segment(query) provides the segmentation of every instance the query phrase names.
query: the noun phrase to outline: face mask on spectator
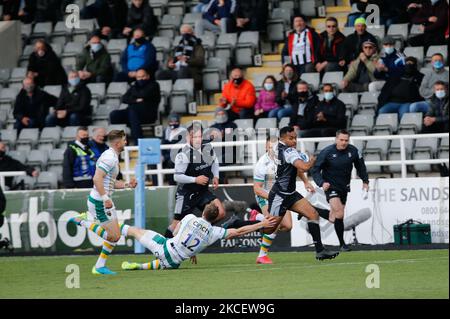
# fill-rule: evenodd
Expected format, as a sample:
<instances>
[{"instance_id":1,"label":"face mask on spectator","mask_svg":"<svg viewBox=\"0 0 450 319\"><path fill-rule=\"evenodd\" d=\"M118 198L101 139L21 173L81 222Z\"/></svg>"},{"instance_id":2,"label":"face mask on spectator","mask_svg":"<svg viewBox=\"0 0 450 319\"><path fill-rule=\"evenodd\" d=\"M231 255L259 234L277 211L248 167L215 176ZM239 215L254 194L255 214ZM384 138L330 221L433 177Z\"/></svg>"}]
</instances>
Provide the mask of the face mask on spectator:
<instances>
[{"instance_id":1,"label":"face mask on spectator","mask_svg":"<svg viewBox=\"0 0 450 319\"><path fill-rule=\"evenodd\" d=\"M237 85L243 84L242 83L244 79L241 77L233 79L233 82Z\"/></svg>"},{"instance_id":2,"label":"face mask on spectator","mask_svg":"<svg viewBox=\"0 0 450 319\"><path fill-rule=\"evenodd\" d=\"M40 50L36 51L36 52L39 57L43 57L45 54L46 53L45 50Z\"/></svg>"},{"instance_id":3,"label":"face mask on spectator","mask_svg":"<svg viewBox=\"0 0 450 319\"><path fill-rule=\"evenodd\" d=\"M221 114L223 115L217 115L216 118L216 122L220 124L226 123L228 120L228 116L225 114Z\"/></svg>"},{"instance_id":4,"label":"face mask on spectator","mask_svg":"<svg viewBox=\"0 0 450 319\"><path fill-rule=\"evenodd\" d=\"M264 86L265 90L268 91L272 91L274 87L274 84L272 83L265 83Z\"/></svg>"},{"instance_id":5,"label":"face mask on spectator","mask_svg":"<svg viewBox=\"0 0 450 319\"><path fill-rule=\"evenodd\" d=\"M435 61L433 64L433 67L438 70L442 69L444 66L443 62L441 60L437 60L439 61Z\"/></svg>"},{"instance_id":6,"label":"face mask on spectator","mask_svg":"<svg viewBox=\"0 0 450 319\"><path fill-rule=\"evenodd\" d=\"M406 64L405 67L404 73L407 75L413 75L417 68L416 68L415 64Z\"/></svg>"},{"instance_id":7,"label":"face mask on spectator","mask_svg":"<svg viewBox=\"0 0 450 319\"><path fill-rule=\"evenodd\" d=\"M392 47L388 46L390 47L384 47L384 50L387 55L389 55L393 53L395 49L396 48Z\"/></svg>"},{"instance_id":8,"label":"face mask on spectator","mask_svg":"<svg viewBox=\"0 0 450 319\"><path fill-rule=\"evenodd\" d=\"M334 97L334 93L332 92L324 92L324 97L326 101L329 101L333 99Z\"/></svg>"},{"instance_id":9,"label":"face mask on spectator","mask_svg":"<svg viewBox=\"0 0 450 319\"><path fill-rule=\"evenodd\" d=\"M308 97L309 95L308 91L301 91L303 92L298 92L298 97L304 99Z\"/></svg>"},{"instance_id":10,"label":"face mask on spectator","mask_svg":"<svg viewBox=\"0 0 450 319\"><path fill-rule=\"evenodd\" d=\"M35 86L33 85L25 85L24 88L28 93L30 93L34 91Z\"/></svg>"},{"instance_id":11,"label":"face mask on spectator","mask_svg":"<svg viewBox=\"0 0 450 319\"><path fill-rule=\"evenodd\" d=\"M142 87L146 85L148 81L149 80L142 79L141 80L137 80L136 83L137 86Z\"/></svg>"},{"instance_id":12,"label":"face mask on spectator","mask_svg":"<svg viewBox=\"0 0 450 319\"><path fill-rule=\"evenodd\" d=\"M172 128L172 130L176 129L180 127L180 123L170 123L169 126L171 130Z\"/></svg>"},{"instance_id":13,"label":"face mask on spectator","mask_svg":"<svg viewBox=\"0 0 450 319\"><path fill-rule=\"evenodd\" d=\"M89 139L89 137L85 137L87 138L82 138L80 139L80 143L82 143L84 145L88 145Z\"/></svg>"},{"instance_id":14,"label":"face mask on spectator","mask_svg":"<svg viewBox=\"0 0 450 319\"><path fill-rule=\"evenodd\" d=\"M136 38L135 41L137 44L141 45L145 42L145 38L143 37L139 37L141 38Z\"/></svg>"},{"instance_id":15,"label":"face mask on spectator","mask_svg":"<svg viewBox=\"0 0 450 319\"><path fill-rule=\"evenodd\" d=\"M435 94L438 99L442 99L445 98L446 94L446 91L444 90L436 90Z\"/></svg>"},{"instance_id":16,"label":"face mask on spectator","mask_svg":"<svg viewBox=\"0 0 450 319\"><path fill-rule=\"evenodd\" d=\"M284 76L285 74L285 77L289 80L293 79L294 75L294 72L292 71L285 71Z\"/></svg>"},{"instance_id":17,"label":"face mask on spectator","mask_svg":"<svg viewBox=\"0 0 450 319\"><path fill-rule=\"evenodd\" d=\"M70 85L75 87L76 86L80 83L80 78L72 78L68 80L68 81Z\"/></svg>"},{"instance_id":18,"label":"face mask on spectator","mask_svg":"<svg viewBox=\"0 0 450 319\"><path fill-rule=\"evenodd\" d=\"M94 53L100 51L102 47L102 44L100 43L94 43L90 45L91 47L91 49Z\"/></svg>"}]
</instances>

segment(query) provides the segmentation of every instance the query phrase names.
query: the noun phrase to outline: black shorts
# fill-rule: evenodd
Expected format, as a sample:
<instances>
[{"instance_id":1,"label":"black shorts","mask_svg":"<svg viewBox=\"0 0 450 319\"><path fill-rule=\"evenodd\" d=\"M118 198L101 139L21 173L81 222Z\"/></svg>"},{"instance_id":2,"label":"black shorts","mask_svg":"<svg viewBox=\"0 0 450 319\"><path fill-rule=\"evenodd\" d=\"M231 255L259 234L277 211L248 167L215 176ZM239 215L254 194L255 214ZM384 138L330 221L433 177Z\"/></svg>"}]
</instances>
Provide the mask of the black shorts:
<instances>
[{"instance_id":1,"label":"black shorts","mask_svg":"<svg viewBox=\"0 0 450 319\"><path fill-rule=\"evenodd\" d=\"M175 208L174 219L179 221L183 219L185 216L194 212L195 208L197 208L202 211L206 205L214 201L217 197L209 191L205 191L207 192L193 193L182 194L176 193L176 203Z\"/></svg>"},{"instance_id":2,"label":"black shorts","mask_svg":"<svg viewBox=\"0 0 450 319\"><path fill-rule=\"evenodd\" d=\"M334 198L338 198L340 199L342 204L345 205L346 205L348 192L343 190L341 190L334 188L329 188L325 193L327 201L330 202L330 199Z\"/></svg>"},{"instance_id":3,"label":"black shorts","mask_svg":"<svg viewBox=\"0 0 450 319\"><path fill-rule=\"evenodd\" d=\"M269 194L269 204L268 211L271 216L277 216L281 217L285 215L287 210L290 210L294 204L304 198L300 193L296 192L292 194L286 195L287 194L276 193L271 191Z\"/></svg>"}]
</instances>

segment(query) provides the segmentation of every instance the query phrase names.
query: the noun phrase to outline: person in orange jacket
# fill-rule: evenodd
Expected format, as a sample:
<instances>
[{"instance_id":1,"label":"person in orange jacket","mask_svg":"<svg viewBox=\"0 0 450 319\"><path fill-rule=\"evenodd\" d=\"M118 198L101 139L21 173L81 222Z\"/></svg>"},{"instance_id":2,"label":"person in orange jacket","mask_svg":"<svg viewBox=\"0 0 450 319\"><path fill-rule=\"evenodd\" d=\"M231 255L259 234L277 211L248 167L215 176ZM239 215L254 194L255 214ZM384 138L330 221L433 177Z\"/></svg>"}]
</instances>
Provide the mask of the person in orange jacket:
<instances>
[{"instance_id":1,"label":"person in orange jacket","mask_svg":"<svg viewBox=\"0 0 450 319\"><path fill-rule=\"evenodd\" d=\"M252 83L244 78L242 70L239 68L234 68L231 72L229 82L224 85L220 102L220 107L227 107L229 104L228 115L233 122L236 119L244 119L253 118L254 114L254 106L256 102L256 94L255 89Z\"/></svg>"}]
</instances>

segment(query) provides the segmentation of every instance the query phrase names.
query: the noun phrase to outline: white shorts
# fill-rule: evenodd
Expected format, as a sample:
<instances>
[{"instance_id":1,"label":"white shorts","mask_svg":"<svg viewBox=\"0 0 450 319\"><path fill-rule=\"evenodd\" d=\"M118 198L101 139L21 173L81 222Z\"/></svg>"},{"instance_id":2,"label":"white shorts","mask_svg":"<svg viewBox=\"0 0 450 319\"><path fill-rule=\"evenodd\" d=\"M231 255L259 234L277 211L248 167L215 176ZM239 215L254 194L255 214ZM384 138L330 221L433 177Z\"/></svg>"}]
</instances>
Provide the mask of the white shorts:
<instances>
[{"instance_id":1,"label":"white shorts","mask_svg":"<svg viewBox=\"0 0 450 319\"><path fill-rule=\"evenodd\" d=\"M116 211L114 205L113 207L109 209L105 209L104 206L103 201L96 200L90 196L88 196L87 204L90 215L100 222L101 225L109 222L114 219L117 219Z\"/></svg>"},{"instance_id":2,"label":"white shorts","mask_svg":"<svg viewBox=\"0 0 450 319\"><path fill-rule=\"evenodd\" d=\"M139 240L142 245L151 251L152 254L158 259L159 259L160 263L162 269L177 269L180 265L174 262L167 248L167 238L158 233L151 230L147 230L140 240Z\"/></svg>"}]
</instances>

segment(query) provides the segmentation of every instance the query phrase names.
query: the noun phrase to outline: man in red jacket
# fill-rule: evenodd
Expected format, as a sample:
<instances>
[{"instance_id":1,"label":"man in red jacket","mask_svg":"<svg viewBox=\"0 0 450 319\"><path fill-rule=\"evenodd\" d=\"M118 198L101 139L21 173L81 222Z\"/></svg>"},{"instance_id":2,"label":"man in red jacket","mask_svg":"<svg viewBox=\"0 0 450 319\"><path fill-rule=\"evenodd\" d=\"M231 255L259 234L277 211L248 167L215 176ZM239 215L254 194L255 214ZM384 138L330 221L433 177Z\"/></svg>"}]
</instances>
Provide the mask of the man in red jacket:
<instances>
[{"instance_id":1,"label":"man in red jacket","mask_svg":"<svg viewBox=\"0 0 450 319\"><path fill-rule=\"evenodd\" d=\"M231 72L229 82L223 86L222 97L220 100L220 106L223 107L231 106L228 112L229 118L232 122L236 119L246 119L253 118L254 112L254 107L256 100L256 96L255 89L252 83L244 78L242 70L239 68L234 68Z\"/></svg>"}]
</instances>

